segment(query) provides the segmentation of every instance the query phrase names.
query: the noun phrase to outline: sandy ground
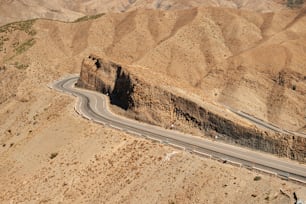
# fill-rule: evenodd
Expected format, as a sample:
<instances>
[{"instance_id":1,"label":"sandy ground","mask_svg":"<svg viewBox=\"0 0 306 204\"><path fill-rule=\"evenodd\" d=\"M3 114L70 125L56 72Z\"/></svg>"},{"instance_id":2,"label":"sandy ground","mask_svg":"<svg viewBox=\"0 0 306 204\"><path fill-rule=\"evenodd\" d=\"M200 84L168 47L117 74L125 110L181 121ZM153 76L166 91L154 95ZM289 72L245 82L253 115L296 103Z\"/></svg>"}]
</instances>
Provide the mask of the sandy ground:
<instances>
[{"instance_id":1,"label":"sandy ground","mask_svg":"<svg viewBox=\"0 0 306 204\"><path fill-rule=\"evenodd\" d=\"M3 25L7 23L35 18L40 18L55 19L65 21L73 21L86 15L94 15L99 13L118 12L124 12L142 8L165 10L187 9L192 7L205 6L213 6L234 8L252 10L263 12L269 12L284 9L284 6L282 0L226 0L164 0L115 0L111 1L107 0L61 0L53 0L52 2L45 0L34 0L30 1L22 0L0 0L0 25Z\"/></svg>"},{"instance_id":2,"label":"sandy ground","mask_svg":"<svg viewBox=\"0 0 306 204\"><path fill-rule=\"evenodd\" d=\"M5 147L1 147L0 184L0 203L242 203L293 203L293 191L302 196L306 195L306 188L301 186L272 177L255 173L248 170L198 157L189 153L129 135L125 133L92 123L82 118L73 111L74 99L46 89L46 95L51 96L47 110L37 114L37 123L31 127L28 133L18 134L17 130L11 130L10 140ZM46 105L42 103L30 109L38 112L42 109L46 109ZM48 123L40 121L43 117L48 117ZM288 194L290 198L283 194L281 190ZM260 177L259 181L254 180L256 176ZM52 160L51 155L55 156Z\"/></svg>"},{"instance_id":3,"label":"sandy ground","mask_svg":"<svg viewBox=\"0 0 306 204\"><path fill-rule=\"evenodd\" d=\"M201 100L222 105L227 105L293 131L306 131L306 111L306 73L304 68L306 59L305 49L306 33L305 9L287 10L266 14L231 9L209 8L196 8L188 10L163 12L151 10L139 10L118 14L114 13L105 15L99 19L74 23L66 23L44 20L35 21L30 29L23 24L16 28L5 27L0 34L0 66L17 67L22 73L28 65L34 67L43 64L56 73L68 66L71 71L78 72L82 59L92 53L135 68L134 72L141 75L158 84L176 86L172 89L181 89L194 94ZM8 88L13 90L14 83ZM8 86L4 81L2 86ZM6 73L12 72L8 68ZM6 75L2 75L7 80Z\"/></svg>"},{"instance_id":4,"label":"sandy ground","mask_svg":"<svg viewBox=\"0 0 306 204\"><path fill-rule=\"evenodd\" d=\"M242 203L291 203L295 191L306 200L305 187L243 169L200 158L194 155L154 143L105 127L91 123L80 117L73 111L74 99L48 89L47 84L67 74L79 72L82 59L90 53L95 53L122 63L141 66L144 72L163 76L165 82L173 80L183 91L190 91L205 101L220 102L227 102L234 106L256 113L266 119L282 124L290 120L289 128L301 128L305 123L303 119L305 112L305 69L301 68L305 60L305 22L303 13L296 10L284 11L268 16L257 13L202 8L187 11L161 12L141 10L130 13L106 15L99 19L72 24L43 20L7 28L0 32L0 82L0 203ZM297 84L297 92L291 89L293 83ZM275 93L273 100L269 100L270 93ZM219 24L228 19L233 23ZM256 176L262 177L259 181L253 181ZM275 107L269 114L267 107ZM283 76L286 84L281 87L282 81ZM290 199L279 190L289 194ZM240 99L233 102L230 98ZM278 75L282 69L286 72ZM258 102L252 106L253 100Z\"/></svg>"}]
</instances>

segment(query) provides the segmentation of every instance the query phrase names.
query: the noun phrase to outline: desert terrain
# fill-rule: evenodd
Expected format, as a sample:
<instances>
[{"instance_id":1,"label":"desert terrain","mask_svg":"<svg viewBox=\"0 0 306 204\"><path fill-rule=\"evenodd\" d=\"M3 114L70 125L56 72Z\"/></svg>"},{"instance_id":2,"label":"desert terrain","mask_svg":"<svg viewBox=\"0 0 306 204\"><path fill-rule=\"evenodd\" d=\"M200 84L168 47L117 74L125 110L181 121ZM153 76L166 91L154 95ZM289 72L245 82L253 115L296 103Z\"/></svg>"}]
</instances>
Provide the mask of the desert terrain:
<instances>
[{"instance_id":1,"label":"desert terrain","mask_svg":"<svg viewBox=\"0 0 306 204\"><path fill-rule=\"evenodd\" d=\"M201 0L193 1L164 1L107 1L103 4L92 1L75 1L75 7L66 0L48 4L44 1L33 1L30 6L22 1L0 1L0 14L1 18L0 39L0 203L7 203L244 203L293 203L293 191L306 201L306 190L305 186L203 158L87 121L75 113L73 107L76 99L48 88L47 84L65 75L79 73L83 58L93 53L131 67L131 71L148 79L153 84L159 84L206 103L214 108L225 105L230 106L290 130L306 133L306 47L306 21L304 8L287 9L281 1L210 1L209 7ZM33 18L48 18L71 22L87 14L97 14L101 12L106 14L81 19L74 23L43 19L31 20L5 25L8 22ZM126 7L131 2L134 6Z\"/></svg>"},{"instance_id":2,"label":"desert terrain","mask_svg":"<svg viewBox=\"0 0 306 204\"><path fill-rule=\"evenodd\" d=\"M111 1L107 0L55 0L51 2L46 0L32 0L31 2L26 0L0 0L1 5L0 10L1 15L0 24L1 25L12 22L37 18L43 18L60 20L65 21L73 21L86 15L93 15L101 13L118 12L125 12L134 10L139 8L143 8L163 10L169 10L186 9L194 7L205 6L225 7L258 11L263 12L269 12L284 9L284 0L191 0L187 1L183 0L115 0Z\"/></svg>"}]
</instances>

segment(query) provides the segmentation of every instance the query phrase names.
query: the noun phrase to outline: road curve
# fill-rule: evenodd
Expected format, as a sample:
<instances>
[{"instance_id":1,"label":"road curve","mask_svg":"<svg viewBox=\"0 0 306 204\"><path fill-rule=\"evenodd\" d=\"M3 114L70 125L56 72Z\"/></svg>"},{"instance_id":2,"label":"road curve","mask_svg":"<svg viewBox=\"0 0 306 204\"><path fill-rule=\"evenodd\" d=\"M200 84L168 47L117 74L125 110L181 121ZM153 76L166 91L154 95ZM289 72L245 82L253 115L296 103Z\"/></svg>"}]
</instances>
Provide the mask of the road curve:
<instances>
[{"instance_id":1,"label":"road curve","mask_svg":"<svg viewBox=\"0 0 306 204\"><path fill-rule=\"evenodd\" d=\"M100 93L83 89L77 88L74 86L79 76L69 76L55 82L48 87L77 97L77 102L75 105L75 110L84 117L97 123L107 125L132 134L174 146L179 147L188 151L225 162L235 164L271 174L277 175L283 178L306 184L306 166L290 160L281 158L271 155L223 143L197 137L176 131L170 130L129 119L113 114L108 107L109 100L108 97Z\"/></svg>"},{"instance_id":2,"label":"road curve","mask_svg":"<svg viewBox=\"0 0 306 204\"><path fill-rule=\"evenodd\" d=\"M291 134L296 135L302 137L306 137L306 134L299 132L292 131L290 130L286 130L279 127L271 123L269 123L253 116L247 113L237 110L234 109L230 107L226 106L224 107L226 108L232 112L243 118L248 120L256 125L260 126L258 127L264 128L277 132L287 134Z\"/></svg>"}]
</instances>

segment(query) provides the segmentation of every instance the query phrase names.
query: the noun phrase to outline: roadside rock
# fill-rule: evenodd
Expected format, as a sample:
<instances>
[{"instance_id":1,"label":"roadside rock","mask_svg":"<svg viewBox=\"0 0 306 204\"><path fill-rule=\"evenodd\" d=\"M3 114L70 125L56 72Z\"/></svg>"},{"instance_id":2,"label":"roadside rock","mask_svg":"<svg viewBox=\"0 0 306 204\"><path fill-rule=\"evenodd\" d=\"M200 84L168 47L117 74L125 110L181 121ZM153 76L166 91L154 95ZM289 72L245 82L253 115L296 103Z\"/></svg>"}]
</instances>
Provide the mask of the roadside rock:
<instances>
[{"instance_id":1,"label":"roadside rock","mask_svg":"<svg viewBox=\"0 0 306 204\"><path fill-rule=\"evenodd\" d=\"M173 93L160 87L148 84L144 79L137 77L120 65L109 61L103 60L95 55L91 55L83 60L80 78L77 84L80 87L98 91L109 95L111 103L123 108L128 113L134 113L135 120L136 119L165 127L169 127L168 122L177 120L189 125L200 130L205 135L213 138L217 135L223 136L219 139L221 139L227 142L241 145L250 148L270 153L302 162L306 162L306 138L285 134L264 131L230 120L225 117L199 105L195 102ZM184 131L184 127L179 130ZM131 117L131 114L126 115Z\"/></svg>"}]
</instances>

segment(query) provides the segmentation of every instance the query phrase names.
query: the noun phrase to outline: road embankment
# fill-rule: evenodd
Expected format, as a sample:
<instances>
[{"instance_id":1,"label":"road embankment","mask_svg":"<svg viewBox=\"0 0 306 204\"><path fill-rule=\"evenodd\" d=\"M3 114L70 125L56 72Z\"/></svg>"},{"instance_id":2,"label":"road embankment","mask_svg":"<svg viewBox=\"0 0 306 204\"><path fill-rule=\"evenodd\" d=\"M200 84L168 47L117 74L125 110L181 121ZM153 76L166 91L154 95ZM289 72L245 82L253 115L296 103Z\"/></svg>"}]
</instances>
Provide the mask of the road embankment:
<instances>
[{"instance_id":1,"label":"road embankment","mask_svg":"<svg viewBox=\"0 0 306 204\"><path fill-rule=\"evenodd\" d=\"M271 130L256 128L229 119L224 116L198 104L196 102L158 86L147 83L145 79L141 78L119 64L101 59L97 56L91 55L83 60L80 77L77 84L80 87L98 91L108 95L112 104L116 105L125 110L126 115L138 120L165 127L171 127L171 124L179 123L184 124L175 128L181 131L186 131L186 127L195 128L203 133L203 135L224 140L225 142L232 143L253 149L270 153L282 157L286 157L290 159L305 163L306 161L306 138L288 133L288 134Z\"/></svg>"}]
</instances>

